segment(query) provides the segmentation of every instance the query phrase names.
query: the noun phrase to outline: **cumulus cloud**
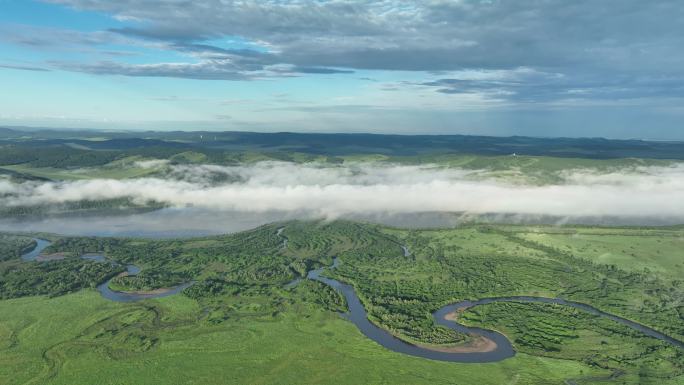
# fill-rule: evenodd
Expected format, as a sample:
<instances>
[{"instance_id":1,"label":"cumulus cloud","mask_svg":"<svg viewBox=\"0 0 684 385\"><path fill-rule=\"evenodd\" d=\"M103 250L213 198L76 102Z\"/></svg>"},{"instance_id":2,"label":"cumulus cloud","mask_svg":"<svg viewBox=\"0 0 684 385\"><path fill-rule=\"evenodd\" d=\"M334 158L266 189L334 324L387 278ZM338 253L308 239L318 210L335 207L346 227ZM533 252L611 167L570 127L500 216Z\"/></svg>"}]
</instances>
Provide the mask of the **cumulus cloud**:
<instances>
[{"instance_id":1,"label":"cumulus cloud","mask_svg":"<svg viewBox=\"0 0 684 385\"><path fill-rule=\"evenodd\" d=\"M193 2L170 0L45 0L76 9L109 14L124 25L115 28L90 32L11 26L0 38L14 43L43 49L64 46L104 46L114 43L172 51L189 57L187 61L135 63L106 60L81 62L52 62L52 67L94 74L224 80L247 80L308 74L334 74L365 70L421 71L434 73L466 70L507 71L519 75L519 69L535 69L532 75L504 80L459 78L448 75L427 80L423 84L442 94L475 94L517 102L541 102L565 99L667 98L684 96L684 56L679 48L684 44L684 8L678 0L651 2L638 0L576 1L557 0L521 2L509 1L418 1L396 0L374 1L303 1L299 0L257 1L198 0ZM237 48L224 43L229 40L238 41ZM547 74L563 74L548 78Z\"/></svg>"},{"instance_id":2,"label":"cumulus cloud","mask_svg":"<svg viewBox=\"0 0 684 385\"><path fill-rule=\"evenodd\" d=\"M290 0L266 1L258 0L242 1L202 0L189 2L172 0L51 0L78 9L109 13L121 20L133 20L146 22L112 30L123 35L159 40L192 43L210 40L223 36L239 36L253 42L263 42L286 62L299 65L340 66L353 68L419 70L453 70L463 68L507 68L526 65L547 67L592 62L599 66L622 66L661 68L664 63L670 68L683 59L680 55L665 57L657 54L672 50L681 39L682 5L676 0L660 1L656 3L636 0L580 1L532 1L524 4L508 1L415 1L397 0L375 1L312 1ZM639 59L635 64L626 58Z\"/></svg>"},{"instance_id":3,"label":"cumulus cloud","mask_svg":"<svg viewBox=\"0 0 684 385\"><path fill-rule=\"evenodd\" d=\"M354 71L320 67L303 67L288 65L247 64L233 59L209 59L194 63L176 62L145 64L129 64L107 61L90 64L59 62L52 63L61 69L100 75L120 75L136 77L170 77L200 80L252 80L262 78L285 77L301 74L325 74L350 73Z\"/></svg>"},{"instance_id":4,"label":"cumulus cloud","mask_svg":"<svg viewBox=\"0 0 684 385\"><path fill-rule=\"evenodd\" d=\"M312 212L325 217L360 214L439 212L502 213L561 216L684 217L684 165L668 167L645 167L606 172L583 170L567 171L560 174L562 182L543 186L507 182L500 179L484 178L481 170L467 170L425 165L420 166L359 164L339 166L304 165L276 162L264 162L253 165L229 167L209 165L193 166L173 166L166 178L145 178L126 180L93 180L46 183L27 182L18 184L0 180L0 194L4 206L60 203L85 199L106 199L128 197L140 202L152 200L179 207L191 206L215 210L230 210L248 212L267 212L276 210L290 212Z\"/></svg>"}]
</instances>

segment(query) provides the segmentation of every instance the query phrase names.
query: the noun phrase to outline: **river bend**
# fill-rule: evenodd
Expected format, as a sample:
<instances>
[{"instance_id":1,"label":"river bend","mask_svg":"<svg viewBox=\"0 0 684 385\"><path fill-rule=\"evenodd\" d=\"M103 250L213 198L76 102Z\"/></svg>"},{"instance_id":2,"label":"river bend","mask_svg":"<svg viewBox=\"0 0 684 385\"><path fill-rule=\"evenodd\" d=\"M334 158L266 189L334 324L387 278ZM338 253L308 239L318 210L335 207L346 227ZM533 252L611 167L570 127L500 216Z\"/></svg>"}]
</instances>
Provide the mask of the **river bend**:
<instances>
[{"instance_id":1,"label":"river bend","mask_svg":"<svg viewBox=\"0 0 684 385\"><path fill-rule=\"evenodd\" d=\"M193 282L188 282L168 288L161 289L149 292L124 292L112 290L109 286L110 282L115 277L113 277L98 285L97 288L102 297L112 301L121 302L133 302L146 299L166 297L176 294L195 283ZM43 239L34 238L36 245L34 249L22 255L21 259L26 262L36 261L44 249L51 245L51 242ZM107 262L106 256L97 253L91 253L80 256L81 258L101 263ZM141 269L137 266L133 265L126 265L127 275L135 275L139 273ZM116 264L116 262L111 263Z\"/></svg>"},{"instance_id":2,"label":"river bend","mask_svg":"<svg viewBox=\"0 0 684 385\"><path fill-rule=\"evenodd\" d=\"M341 293L347 301L349 310L344 316L353 323L366 336L386 348L396 352L419 357L442 361L474 363L497 362L515 355L515 351L509 339L503 334L493 330L466 326L445 317L456 310L496 302L519 302L557 304L576 308L591 314L607 318L638 331L646 335L668 343L684 351L684 342L664 334L647 326L638 323L597 309L589 305L557 298L552 298L525 296L519 296L488 298L472 301L467 300L447 305L432 313L435 324L476 337L484 337L497 345L487 351L458 352L438 351L406 342L394 336L390 332L375 325L367 317L366 311L352 286L321 275L325 267L310 271L306 278L321 282L331 287ZM339 265L339 260L334 258L334 264L328 268L332 269Z\"/></svg>"}]
</instances>

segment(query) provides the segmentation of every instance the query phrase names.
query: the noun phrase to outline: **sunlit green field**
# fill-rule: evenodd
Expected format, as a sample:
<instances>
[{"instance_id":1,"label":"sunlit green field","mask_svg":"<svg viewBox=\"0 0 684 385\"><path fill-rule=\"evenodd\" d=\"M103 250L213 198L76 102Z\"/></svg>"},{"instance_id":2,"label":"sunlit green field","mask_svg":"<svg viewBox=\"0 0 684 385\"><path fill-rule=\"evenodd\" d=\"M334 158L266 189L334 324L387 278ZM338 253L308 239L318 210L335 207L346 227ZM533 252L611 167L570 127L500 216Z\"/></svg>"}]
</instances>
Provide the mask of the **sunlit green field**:
<instances>
[{"instance_id":1,"label":"sunlit green field","mask_svg":"<svg viewBox=\"0 0 684 385\"><path fill-rule=\"evenodd\" d=\"M121 179L147 176L158 170L158 168L152 167L142 167L135 162L144 160L144 158L137 156L130 156L96 167L69 168L39 167L24 164L12 165L5 165L1 168L32 176L54 180L76 180L102 178L111 179Z\"/></svg>"},{"instance_id":2,"label":"sunlit green field","mask_svg":"<svg viewBox=\"0 0 684 385\"><path fill-rule=\"evenodd\" d=\"M66 252L67 260L43 264L20 262L16 251L0 264L0 294L7 299L0 301L0 384L413 384L572 384L599 383L612 375L616 384L684 384L684 352L611 321L562 306L508 303L478 306L462 314L464 323L504 331L519 354L500 363L468 364L438 362L391 352L367 338L337 313L345 309L342 297L323 284L306 280L289 289L287 284L314 268L330 264L334 255L342 262L330 275L354 286L372 321L408 342L453 346L470 338L434 325L430 312L457 300L513 295L557 296L589 304L607 312L637 321L680 340L684 338L684 291L677 265L682 255L676 245L684 233L683 228L605 228L492 225L470 225L451 229L409 230L345 221L289 221L235 234L192 239L160 240L52 236L53 244L46 252ZM167 286L169 277L196 281L195 285L172 297L125 304L104 300L92 287L122 270L72 257L95 251L123 264L133 263L154 274L145 284L151 288ZM637 267L595 259L592 250L617 250L641 264ZM26 238L2 237L10 250L25 246ZM568 245L550 242L557 239L580 240ZM633 248L648 255L623 253ZM72 285L63 285L66 273ZM401 246L406 245L411 253L405 255Z\"/></svg>"},{"instance_id":3,"label":"sunlit green field","mask_svg":"<svg viewBox=\"0 0 684 385\"><path fill-rule=\"evenodd\" d=\"M564 182L564 173L571 173L576 171L609 173L621 170L633 170L639 167L659 166L664 167L678 164L678 161L631 158L605 159L565 158L542 156L501 155L490 156L467 154L455 154L392 156L376 154L330 156L309 154L291 151L286 148L276 152L250 151L230 152L221 154L198 151L188 151L167 149L158 153L151 149L148 153L141 151L100 154L101 159L89 157L72 159L68 157L73 148L57 150L56 161L38 160L17 163L14 159L0 160L0 171L6 170L32 177L44 178L52 180L79 180L100 178L117 179L135 178L151 176L164 169L164 163L146 165L142 162L153 160L169 162L173 164L218 164L222 165L251 164L259 162L278 161L297 163L311 163L329 167L341 164L393 164L416 165L461 169L470 173L465 177L472 180L493 179L511 183L520 183L541 185Z\"/></svg>"},{"instance_id":4,"label":"sunlit green field","mask_svg":"<svg viewBox=\"0 0 684 385\"><path fill-rule=\"evenodd\" d=\"M353 325L333 313L324 312L309 304L296 301L283 312L274 315L258 313L258 306L241 309L235 319L216 325L202 318L197 302L181 296L132 304L121 304L102 300L96 292L90 290L57 298L31 297L0 302L0 328L3 344L0 348L0 383L7 384L346 384L497 384L515 383L536 384L562 383L564 379L591 374L604 375L608 372L594 369L577 362L537 357L522 354L500 363L486 364L445 363L410 357L388 351L361 335Z\"/></svg>"},{"instance_id":5,"label":"sunlit green field","mask_svg":"<svg viewBox=\"0 0 684 385\"><path fill-rule=\"evenodd\" d=\"M570 252L574 255L594 261L601 264L614 265L626 270L635 271L649 269L674 278L684 277L684 236L683 232L661 230L603 229L578 229L561 232L551 229L547 231L538 229L533 232L520 234L521 237L553 247Z\"/></svg>"}]
</instances>

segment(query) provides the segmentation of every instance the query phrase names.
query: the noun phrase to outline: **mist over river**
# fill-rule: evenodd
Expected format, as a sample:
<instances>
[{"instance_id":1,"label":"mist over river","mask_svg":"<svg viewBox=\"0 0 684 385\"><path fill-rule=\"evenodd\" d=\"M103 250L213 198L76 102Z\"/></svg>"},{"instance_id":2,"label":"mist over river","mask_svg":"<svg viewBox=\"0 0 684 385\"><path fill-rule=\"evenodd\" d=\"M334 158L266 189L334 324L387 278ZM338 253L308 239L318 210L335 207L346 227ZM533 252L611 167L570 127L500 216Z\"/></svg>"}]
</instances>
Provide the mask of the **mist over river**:
<instances>
[{"instance_id":1,"label":"mist over river","mask_svg":"<svg viewBox=\"0 0 684 385\"><path fill-rule=\"evenodd\" d=\"M253 212L191 208L167 208L159 210L125 215L103 214L0 218L0 231L13 232L48 232L67 235L96 236L125 236L151 238L193 237L231 233L250 229L268 223L298 219L321 219L320 213L303 211L275 211ZM465 223L484 222L523 224L547 224L552 225L575 224L615 226L657 226L683 224L684 218L674 217L563 217L505 214L481 214L475 215L460 213L434 212L421 212L419 213L377 213L341 215L337 218L363 221L405 228L421 228L454 227Z\"/></svg>"}]
</instances>

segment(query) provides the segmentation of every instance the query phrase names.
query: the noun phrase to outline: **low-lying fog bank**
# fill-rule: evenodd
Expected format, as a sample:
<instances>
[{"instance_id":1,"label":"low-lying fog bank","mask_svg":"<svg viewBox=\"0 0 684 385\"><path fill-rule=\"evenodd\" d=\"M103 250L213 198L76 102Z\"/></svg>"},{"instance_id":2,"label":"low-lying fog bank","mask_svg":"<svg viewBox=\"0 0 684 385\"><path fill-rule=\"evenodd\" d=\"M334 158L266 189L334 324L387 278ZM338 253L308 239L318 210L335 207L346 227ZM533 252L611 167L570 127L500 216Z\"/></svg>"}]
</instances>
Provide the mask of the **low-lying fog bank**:
<instances>
[{"instance_id":1,"label":"low-lying fog bank","mask_svg":"<svg viewBox=\"0 0 684 385\"><path fill-rule=\"evenodd\" d=\"M138 203L157 202L172 208L154 212L124 217L67 218L20 221L5 219L0 222L1 230L39 230L71 233L70 226L103 235L136 235L172 232L180 236L232 232L273 221L300 218L348 218L415 227L452 226L466 219L532 223L573 223L619 225L655 225L684 223L684 164L667 167L635 167L600 171L579 169L554 172L545 184L533 184L511 175L486 170L469 170L432 165L409 166L374 163L358 163L341 165L268 162L230 167L210 165L171 165L156 161L145 166L164 168L152 177L119 180L101 179L55 182L30 181L21 183L0 179L0 207L10 208L126 198ZM85 227L80 222L90 223Z\"/></svg>"},{"instance_id":2,"label":"low-lying fog bank","mask_svg":"<svg viewBox=\"0 0 684 385\"><path fill-rule=\"evenodd\" d=\"M154 238L168 238L201 236L223 234L247 230L265 224L280 221L296 219L322 219L313 212L287 212L283 211L253 212L220 211L191 208L179 209L169 208L155 211L131 215L110 215L106 216L80 215L50 217L0 218L0 231L15 232L48 232L69 235L94 236L124 236ZM635 218L613 217L580 217L566 218L546 216L492 214L475 216L466 214L452 213L424 212L426 213L372 214L364 215L358 214L342 216L342 219L358 220L406 228L442 228L459 226L465 223L482 222L521 224L547 224L551 225L570 224L602 225L607 226L656 226L682 224L684 219L671 217L656 218L646 217Z\"/></svg>"}]
</instances>

